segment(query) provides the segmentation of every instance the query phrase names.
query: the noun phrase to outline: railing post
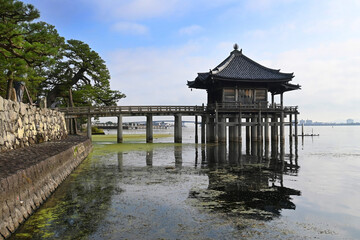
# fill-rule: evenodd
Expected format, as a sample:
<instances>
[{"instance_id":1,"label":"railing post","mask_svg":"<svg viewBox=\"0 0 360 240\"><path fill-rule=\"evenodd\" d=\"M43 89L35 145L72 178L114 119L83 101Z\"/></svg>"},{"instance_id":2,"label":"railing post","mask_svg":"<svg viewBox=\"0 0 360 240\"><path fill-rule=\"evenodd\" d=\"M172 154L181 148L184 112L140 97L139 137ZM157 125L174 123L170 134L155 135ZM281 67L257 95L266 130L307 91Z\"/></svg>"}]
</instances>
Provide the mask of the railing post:
<instances>
[{"instance_id":1,"label":"railing post","mask_svg":"<svg viewBox=\"0 0 360 240\"><path fill-rule=\"evenodd\" d=\"M122 143L123 141L123 136L122 121L122 116L120 113L118 116L117 134L117 143Z\"/></svg>"},{"instance_id":2,"label":"railing post","mask_svg":"<svg viewBox=\"0 0 360 240\"><path fill-rule=\"evenodd\" d=\"M90 140L91 140L92 133L91 124L91 116L89 113L88 117L87 126L87 135Z\"/></svg>"}]
</instances>

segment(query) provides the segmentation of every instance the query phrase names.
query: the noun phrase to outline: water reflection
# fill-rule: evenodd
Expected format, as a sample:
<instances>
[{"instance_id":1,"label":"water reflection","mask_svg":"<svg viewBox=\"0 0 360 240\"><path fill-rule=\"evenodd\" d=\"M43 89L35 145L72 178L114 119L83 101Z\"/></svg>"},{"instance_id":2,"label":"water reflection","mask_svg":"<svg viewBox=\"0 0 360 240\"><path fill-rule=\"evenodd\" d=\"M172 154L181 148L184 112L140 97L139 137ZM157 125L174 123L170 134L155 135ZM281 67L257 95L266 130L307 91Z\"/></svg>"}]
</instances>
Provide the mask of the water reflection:
<instances>
[{"instance_id":1,"label":"water reflection","mask_svg":"<svg viewBox=\"0 0 360 240\"><path fill-rule=\"evenodd\" d=\"M245 217L266 220L272 219L280 215L282 209L295 209L295 205L292 201L291 195L299 196L302 193L298 190L284 187L283 176L285 174L296 175L299 169L297 162L297 155L295 155L295 162L292 152L285 157L284 146L278 155L277 148L273 147L273 151L269 159L265 145L265 155L263 155L262 146L252 142L252 150L256 145L257 149L252 151L255 155L243 155L241 145L237 144L221 145L208 145L206 148L206 154L201 162L209 168L208 176L209 180L209 185L207 189L197 189L190 192L190 197L199 200L199 205L206 208L216 211L220 211Z\"/></svg>"},{"instance_id":2,"label":"water reflection","mask_svg":"<svg viewBox=\"0 0 360 240\"><path fill-rule=\"evenodd\" d=\"M97 231L97 227L103 220L108 210L111 203L111 199L114 194L119 194L122 190L115 187L113 175L116 174L116 168L109 169L103 164L86 161L82 165L81 169L77 169L57 190L34 215L26 221L26 224L22 225L10 239L81 239L88 236ZM118 154L119 172L122 168L122 154ZM87 174L78 174L80 171L86 171ZM103 171L99 171L98 168L103 168ZM104 174L109 172L110 169L111 174Z\"/></svg>"}]
</instances>

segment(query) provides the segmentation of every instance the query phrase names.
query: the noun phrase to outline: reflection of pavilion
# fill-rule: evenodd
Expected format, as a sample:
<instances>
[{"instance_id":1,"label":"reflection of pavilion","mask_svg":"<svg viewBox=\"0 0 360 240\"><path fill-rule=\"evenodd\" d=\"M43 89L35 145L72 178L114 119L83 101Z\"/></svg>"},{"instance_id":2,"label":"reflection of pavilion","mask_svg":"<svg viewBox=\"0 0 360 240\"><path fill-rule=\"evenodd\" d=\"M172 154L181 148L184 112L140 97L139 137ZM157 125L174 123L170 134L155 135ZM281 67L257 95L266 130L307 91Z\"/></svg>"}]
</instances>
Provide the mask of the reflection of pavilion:
<instances>
[{"instance_id":1,"label":"reflection of pavilion","mask_svg":"<svg viewBox=\"0 0 360 240\"><path fill-rule=\"evenodd\" d=\"M209 188L201 192L192 191L189 195L205 202L219 203L211 206L212 209L217 209L221 211L229 212L247 217L259 219L271 219L276 216L279 216L282 209L295 209L295 205L291 200L291 195L301 195L300 191L294 189L288 188L283 185L283 175L296 175L299 168L297 164L297 155L295 155L295 162L292 154L282 158L277 155L272 155L272 157L261 157L258 155L242 155L241 150L241 146L237 144L231 144L227 146L225 145L217 145L207 146L203 150L202 156L205 157L202 161L203 167L207 166L210 170L208 174L209 180Z\"/></svg>"}]
</instances>

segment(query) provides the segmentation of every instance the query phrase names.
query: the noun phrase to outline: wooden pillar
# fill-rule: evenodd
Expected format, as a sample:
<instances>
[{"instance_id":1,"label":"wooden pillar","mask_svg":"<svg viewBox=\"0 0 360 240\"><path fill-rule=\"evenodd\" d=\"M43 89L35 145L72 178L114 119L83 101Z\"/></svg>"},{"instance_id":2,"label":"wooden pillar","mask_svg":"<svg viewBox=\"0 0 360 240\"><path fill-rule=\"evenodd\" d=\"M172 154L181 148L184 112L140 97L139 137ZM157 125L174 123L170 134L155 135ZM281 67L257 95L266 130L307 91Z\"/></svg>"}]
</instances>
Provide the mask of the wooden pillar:
<instances>
[{"instance_id":1,"label":"wooden pillar","mask_svg":"<svg viewBox=\"0 0 360 240\"><path fill-rule=\"evenodd\" d=\"M265 120L264 133L265 143L269 143L269 121L268 116L266 113Z\"/></svg>"},{"instance_id":2,"label":"wooden pillar","mask_svg":"<svg viewBox=\"0 0 360 240\"><path fill-rule=\"evenodd\" d=\"M257 120L256 116L253 115L251 121L251 153L252 156L257 156L258 141L257 136L258 138L257 132L257 128L258 128L257 124Z\"/></svg>"},{"instance_id":3,"label":"wooden pillar","mask_svg":"<svg viewBox=\"0 0 360 240\"><path fill-rule=\"evenodd\" d=\"M175 120L174 133L175 143L182 143L182 118L180 114L176 114L175 116Z\"/></svg>"},{"instance_id":4,"label":"wooden pillar","mask_svg":"<svg viewBox=\"0 0 360 240\"><path fill-rule=\"evenodd\" d=\"M226 143L226 117L225 117L221 115L219 116L218 117L218 142L225 143Z\"/></svg>"},{"instance_id":5,"label":"wooden pillar","mask_svg":"<svg viewBox=\"0 0 360 240\"><path fill-rule=\"evenodd\" d=\"M195 143L198 143L198 117L199 116L195 115Z\"/></svg>"},{"instance_id":6,"label":"wooden pillar","mask_svg":"<svg viewBox=\"0 0 360 240\"><path fill-rule=\"evenodd\" d=\"M281 93L280 96L280 101L281 107L283 110L283 93Z\"/></svg>"},{"instance_id":7,"label":"wooden pillar","mask_svg":"<svg viewBox=\"0 0 360 240\"><path fill-rule=\"evenodd\" d=\"M274 93L271 93L272 106L273 108L275 103L274 98Z\"/></svg>"},{"instance_id":8,"label":"wooden pillar","mask_svg":"<svg viewBox=\"0 0 360 240\"><path fill-rule=\"evenodd\" d=\"M284 123L284 111L282 108L281 112L280 123L280 143L283 144L285 143L285 138Z\"/></svg>"},{"instance_id":9,"label":"wooden pillar","mask_svg":"<svg viewBox=\"0 0 360 240\"><path fill-rule=\"evenodd\" d=\"M262 120L261 111L259 111L258 116L258 121L257 125L258 123L257 127L258 125L257 132L257 139L259 143L261 143L263 138L262 133Z\"/></svg>"},{"instance_id":10,"label":"wooden pillar","mask_svg":"<svg viewBox=\"0 0 360 240\"><path fill-rule=\"evenodd\" d=\"M77 133L77 123L76 118L71 118L70 125L71 123L71 134L72 134L76 135Z\"/></svg>"},{"instance_id":11,"label":"wooden pillar","mask_svg":"<svg viewBox=\"0 0 360 240\"><path fill-rule=\"evenodd\" d=\"M151 114L148 114L146 117L146 143L153 143L153 118Z\"/></svg>"},{"instance_id":12,"label":"wooden pillar","mask_svg":"<svg viewBox=\"0 0 360 240\"><path fill-rule=\"evenodd\" d=\"M258 141L257 136L258 138L257 133L257 120L255 116L253 116L251 122L252 122L251 129L251 142L256 142Z\"/></svg>"},{"instance_id":13,"label":"wooden pillar","mask_svg":"<svg viewBox=\"0 0 360 240\"><path fill-rule=\"evenodd\" d=\"M217 103L216 106L214 124L213 141L211 142L215 143L218 143L219 129L219 118L217 108Z\"/></svg>"},{"instance_id":14,"label":"wooden pillar","mask_svg":"<svg viewBox=\"0 0 360 240\"><path fill-rule=\"evenodd\" d=\"M249 154L250 154L250 136L251 138L250 133L250 125L249 127L250 122L250 118L246 118L246 124L247 122L246 129L246 153Z\"/></svg>"},{"instance_id":15,"label":"wooden pillar","mask_svg":"<svg viewBox=\"0 0 360 240\"><path fill-rule=\"evenodd\" d=\"M66 121L66 122L68 133L70 136L72 133L72 126L71 121L72 123L71 118L68 118Z\"/></svg>"},{"instance_id":16,"label":"wooden pillar","mask_svg":"<svg viewBox=\"0 0 360 240\"><path fill-rule=\"evenodd\" d=\"M212 138L212 131L213 133L212 129L213 125L212 127L210 115L206 115L206 142L209 143L211 142Z\"/></svg>"},{"instance_id":17,"label":"wooden pillar","mask_svg":"<svg viewBox=\"0 0 360 240\"><path fill-rule=\"evenodd\" d=\"M239 140L239 132L238 127L239 129L238 122L239 117L235 116L237 117L233 117L229 118L229 121L231 125L229 128L229 142L238 142Z\"/></svg>"},{"instance_id":18,"label":"wooden pillar","mask_svg":"<svg viewBox=\"0 0 360 240\"><path fill-rule=\"evenodd\" d=\"M271 135L271 145L274 146L276 145L277 147L278 141L278 126L276 114L272 117Z\"/></svg>"},{"instance_id":19,"label":"wooden pillar","mask_svg":"<svg viewBox=\"0 0 360 240\"><path fill-rule=\"evenodd\" d=\"M298 122L297 113L295 113L295 123L294 121L295 129L295 136L297 139L298 135Z\"/></svg>"},{"instance_id":20,"label":"wooden pillar","mask_svg":"<svg viewBox=\"0 0 360 240\"><path fill-rule=\"evenodd\" d=\"M293 137L292 134L293 136L292 129L292 115L290 112L289 117L289 139L291 142Z\"/></svg>"},{"instance_id":21,"label":"wooden pillar","mask_svg":"<svg viewBox=\"0 0 360 240\"><path fill-rule=\"evenodd\" d=\"M91 115L88 115L87 128L87 135L90 139L91 140L92 131L91 126Z\"/></svg>"},{"instance_id":22,"label":"wooden pillar","mask_svg":"<svg viewBox=\"0 0 360 240\"><path fill-rule=\"evenodd\" d=\"M123 135L122 120L122 115L118 115L118 119L117 123L118 121L117 132L117 143L122 143L123 141Z\"/></svg>"},{"instance_id":23,"label":"wooden pillar","mask_svg":"<svg viewBox=\"0 0 360 240\"><path fill-rule=\"evenodd\" d=\"M238 125L239 123L238 128L238 140L241 144L242 142L242 112L239 113ZM241 152L240 153L241 155Z\"/></svg>"},{"instance_id":24,"label":"wooden pillar","mask_svg":"<svg viewBox=\"0 0 360 240\"><path fill-rule=\"evenodd\" d=\"M206 141L206 119L205 115L202 115L201 118L201 143L205 143Z\"/></svg>"}]
</instances>

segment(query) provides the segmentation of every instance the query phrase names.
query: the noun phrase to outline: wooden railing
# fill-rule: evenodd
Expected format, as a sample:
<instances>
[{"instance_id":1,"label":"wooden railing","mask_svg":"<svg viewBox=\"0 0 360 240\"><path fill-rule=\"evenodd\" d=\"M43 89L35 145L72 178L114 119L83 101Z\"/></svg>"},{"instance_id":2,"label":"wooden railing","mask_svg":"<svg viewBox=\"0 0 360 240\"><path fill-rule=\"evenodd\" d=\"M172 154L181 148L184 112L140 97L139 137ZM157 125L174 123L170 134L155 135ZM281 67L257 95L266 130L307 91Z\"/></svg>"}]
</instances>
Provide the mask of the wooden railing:
<instances>
[{"instance_id":1,"label":"wooden railing","mask_svg":"<svg viewBox=\"0 0 360 240\"><path fill-rule=\"evenodd\" d=\"M297 112L297 106L287 106L282 108L280 105L254 104L226 103L221 103L217 104L210 104L207 106L139 106L117 106L95 107L76 107L58 108L59 111L63 112L67 115L76 116L85 116L89 115L94 116L116 116L121 114L126 115L144 115L148 114L161 115L172 115L177 114L190 115L203 114L216 111L222 112L245 111L279 111L283 110L286 112L290 112L294 113Z\"/></svg>"},{"instance_id":2,"label":"wooden railing","mask_svg":"<svg viewBox=\"0 0 360 240\"><path fill-rule=\"evenodd\" d=\"M298 108L298 106L282 106L278 104L257 103L253 104L246 104L235 102L227 102L223 103L209 104L206 109L209 111L216 111L214 110L223 111L244 111L248 110L261 111L274 111L279 110L277 111L283 110L286 112L296 112Z\"/></svg>"},{"instance_id":3,"label":"wooden railing","mask_svg":"<svg viewBox=\"0 0 360 240\"><path fill-rule=\"evenodd\" d=\"M59 108L58 110L67 114L68 115L79 115L77 116L86 115L106 115L108 116L113 115L115 116L121 114L127 115L142 114L175 114L180 113L187 114L204 113L206 109L204 106L108 106L104 107L75 107Z\"/></svg>"}]
</instances>

